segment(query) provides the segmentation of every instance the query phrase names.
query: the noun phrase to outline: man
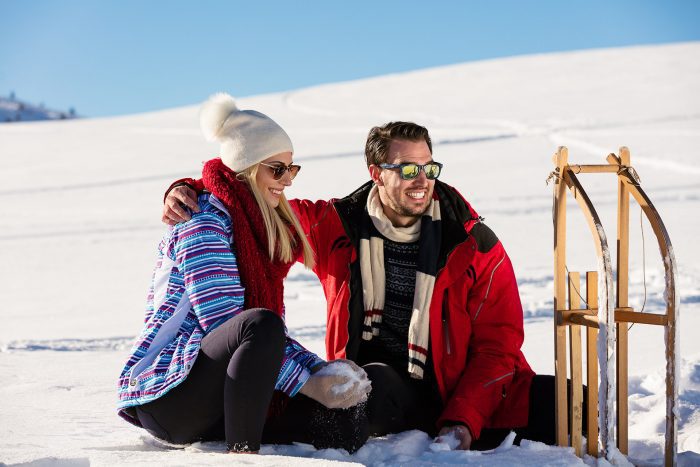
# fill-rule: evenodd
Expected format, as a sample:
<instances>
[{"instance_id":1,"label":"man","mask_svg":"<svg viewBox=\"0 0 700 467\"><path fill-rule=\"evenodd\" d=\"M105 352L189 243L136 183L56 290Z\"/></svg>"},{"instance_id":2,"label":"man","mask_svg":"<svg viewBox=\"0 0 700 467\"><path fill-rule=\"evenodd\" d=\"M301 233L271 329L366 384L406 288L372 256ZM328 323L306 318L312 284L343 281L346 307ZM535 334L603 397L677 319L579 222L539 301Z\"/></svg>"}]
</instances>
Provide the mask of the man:
<instances>
[{"instance_id":1,"label":"man","mask_svg":"<svg viewBox=\"0 0 700 467\"><path fill-rule=\"evenodd\" d=\"M321 281L328 301L326 343L328 360L347 358L363 366L373 384L367 408L370 435L380 435L413 429L456 438L459 449L485 449L494 447L514 428L520 437L554 443L553 383L550 377L535 377L520 349L523 341L523 315L512 265L500 241L455 189L437 180L443 165L433 160L431 139L426 128L409 122L393 122L371 129L364 151L371 180L346 197L327 201L290 200L318 259L314 270ZM180 204L195 209L193 191L181 185L167 195L163 220L170 224L190 217ZM201 190L194 180L188 184Z\"/></svg>"}]
</instances>

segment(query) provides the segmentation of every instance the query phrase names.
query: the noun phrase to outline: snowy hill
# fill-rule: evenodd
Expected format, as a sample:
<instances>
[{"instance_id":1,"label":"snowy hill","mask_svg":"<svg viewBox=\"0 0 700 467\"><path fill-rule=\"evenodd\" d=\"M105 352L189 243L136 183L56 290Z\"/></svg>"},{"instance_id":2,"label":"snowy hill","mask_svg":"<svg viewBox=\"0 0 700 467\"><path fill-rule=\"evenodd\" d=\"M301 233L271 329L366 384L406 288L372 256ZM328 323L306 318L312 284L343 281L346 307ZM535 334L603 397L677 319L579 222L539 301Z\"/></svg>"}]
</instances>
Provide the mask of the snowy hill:
<instances>
[{"instance_id":1,"label":"snowy hill","mask_svg":"<svg viewBox=\"0 0 700 467\"><path fill-rule=\"evenodd\" d=\"M8 97L0 97L0 123L15 122L23 122L47 120L61 120L78 118L73 108L68 111L47 110L43 105L36 106L19 100L17 100L12 94Z\"/></svg>"},{"instance_id":2,"label":"snowy hill","mask_svg":"<svg viewBox=\"0 0 700 467\"><path fill-rule=\"evenodd\" d=\"M545 184L557 146L567 145L571 163L603 163L607 154L627 145L644 187L666 222L679 266L682 374L679 431L680 465L700 465L700 245L697 240L700 222L700 43L681 44L548 54L475 62L240 99L240 107L261 110L279 121L295 142L295 160L304 167L287 196L315 199L343 196L368 179L362 155L368 128L395 119L412 120L429 127L434 141L434 158L446 165L441 179L459 188L503 242L513 261L526 314L524 351L536 372L553 374L552 302L552 187ZM165 228L159 223L163 189L174 179L198 174L202 162L215 154L216 146L204 141L198 130L197 105L152 113L113 118L0 125L0 167L4 183L0 190L3 212L0 234L0 281L4 297L0 333L0 462L42 465L185 464L217 465L231 462L220 443L193 445L183 450L164 447L115 416L115 382L133 337L139 332L156 246ZM425 433L410 432L371 441L352 457L338 450L317 451L307 446L266 446L263 452L277 456L246 456L240 461L257 465L327 464L338 461L380 465L476 464L481 465L581 465L569 450L530 444L489 453L433 451ZM630 332L630 458L640 465L659 465L662 457L665 403L663 333L651 326L635 325ZM632 205L630 303L635 308L658 314L665 307L663 267L648 224L640 227L638 206ZM316 277L296 266L285 284L289 331L308 347L324 356L325 301ZM571 203L568 270L585 271L598 268L584 218ZM616 180L599 175L582 177L611 238L615 236ZM220 89L202 89L203 99Z\"/></svg>"}]
</instances>

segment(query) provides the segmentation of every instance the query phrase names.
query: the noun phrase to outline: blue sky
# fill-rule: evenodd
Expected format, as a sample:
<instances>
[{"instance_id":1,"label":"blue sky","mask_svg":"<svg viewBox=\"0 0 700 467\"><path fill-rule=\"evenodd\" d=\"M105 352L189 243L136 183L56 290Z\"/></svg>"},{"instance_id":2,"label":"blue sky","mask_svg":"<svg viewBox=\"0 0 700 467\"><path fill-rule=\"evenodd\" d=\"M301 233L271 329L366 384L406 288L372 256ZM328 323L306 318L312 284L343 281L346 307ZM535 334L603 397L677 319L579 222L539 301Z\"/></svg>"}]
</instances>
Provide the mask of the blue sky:
<instances>
[{"instance_id":1,"label":"blue sky","mask_svg":"<svg viewBox=\"0 0 700 467\"><path fill-rule=\"evenodd\" d=\"M124 0L120 1L38 0L0 0L0 97L14 91L17 98L64 111L73 106L80 115L95 116L127 114L199 103L215 91L225 91L240 97L468 61L543 52L700 40L700 2L691 0L528 1L506 0L446 2L406 1L241 1Z\"/></svg>"}]
</instances>

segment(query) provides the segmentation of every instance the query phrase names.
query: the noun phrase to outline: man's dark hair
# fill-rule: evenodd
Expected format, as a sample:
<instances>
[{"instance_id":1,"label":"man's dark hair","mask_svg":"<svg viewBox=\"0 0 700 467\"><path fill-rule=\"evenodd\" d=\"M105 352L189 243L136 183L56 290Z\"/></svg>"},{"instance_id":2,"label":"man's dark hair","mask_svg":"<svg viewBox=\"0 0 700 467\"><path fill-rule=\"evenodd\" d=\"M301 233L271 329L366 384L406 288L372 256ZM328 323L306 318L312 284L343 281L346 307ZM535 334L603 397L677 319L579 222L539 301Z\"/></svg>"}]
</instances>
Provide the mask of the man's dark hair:
<instances>
[{"instance_id":1,"label":"man's dark hair","mask_svg":"<svg viewBox=\"0 0 700 467\"><path fill-rule=\"evenodd\" d=\"M390 145L393 140L398 140L419 141L424 140L427 144L432 155L432 143L427 129L424 127L411 122L399 122L390 122L384 125L373 127L370 131L367 138L365 149L365 157L368 168L371 164L378 165L386 162Z\"/></svg>"}]
</instances>

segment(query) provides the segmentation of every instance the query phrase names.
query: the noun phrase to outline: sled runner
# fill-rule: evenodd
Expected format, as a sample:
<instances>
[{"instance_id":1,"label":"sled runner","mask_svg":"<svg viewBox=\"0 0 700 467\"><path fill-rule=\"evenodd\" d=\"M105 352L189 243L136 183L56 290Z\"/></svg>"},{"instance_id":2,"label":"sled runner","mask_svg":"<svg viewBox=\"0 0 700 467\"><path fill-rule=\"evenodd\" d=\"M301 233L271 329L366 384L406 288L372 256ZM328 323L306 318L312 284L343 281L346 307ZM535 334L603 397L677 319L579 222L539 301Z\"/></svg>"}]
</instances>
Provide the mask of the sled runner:
<instances>
[{"instance_id":1,"label":"sled runner","mask_svg":"<svg viewBox=\"0 0 700 467\"><path fill-rule=\"evenodd\" d=\"M611 459L616 447L628 455L628 323L665 326L666 381L666 399L665 466L676 465L679 359L678 297L676 293L676 262L669 236L659 214L641 187L639 177L630 163L630 153L626 147L620 148L619 155L607 155L607 165L569 165L567 148L560 147L553 159L556 168L549 177L554 179L554 311L556 406L556 443L561 446L573 446L577 455L582 456L582 436L583 364L581 327L586 328L587 424L587 454ZM628 297L629 239L629 220L630 194L634 197L651 225L658 242L664 265L666 289L666 314L641 313L629 307ZM566 191L568 187L586 218L595 244L599 270L586 273L586 308L581 308L580 273L566 271ZM618 185L617 228L617 276L615 281L606 235L597 212L577 177L581 173L612 173L617 175ZM569 331L569 348L570 396L567 396L567 327Z\"/></svg>"}]
</instances>

